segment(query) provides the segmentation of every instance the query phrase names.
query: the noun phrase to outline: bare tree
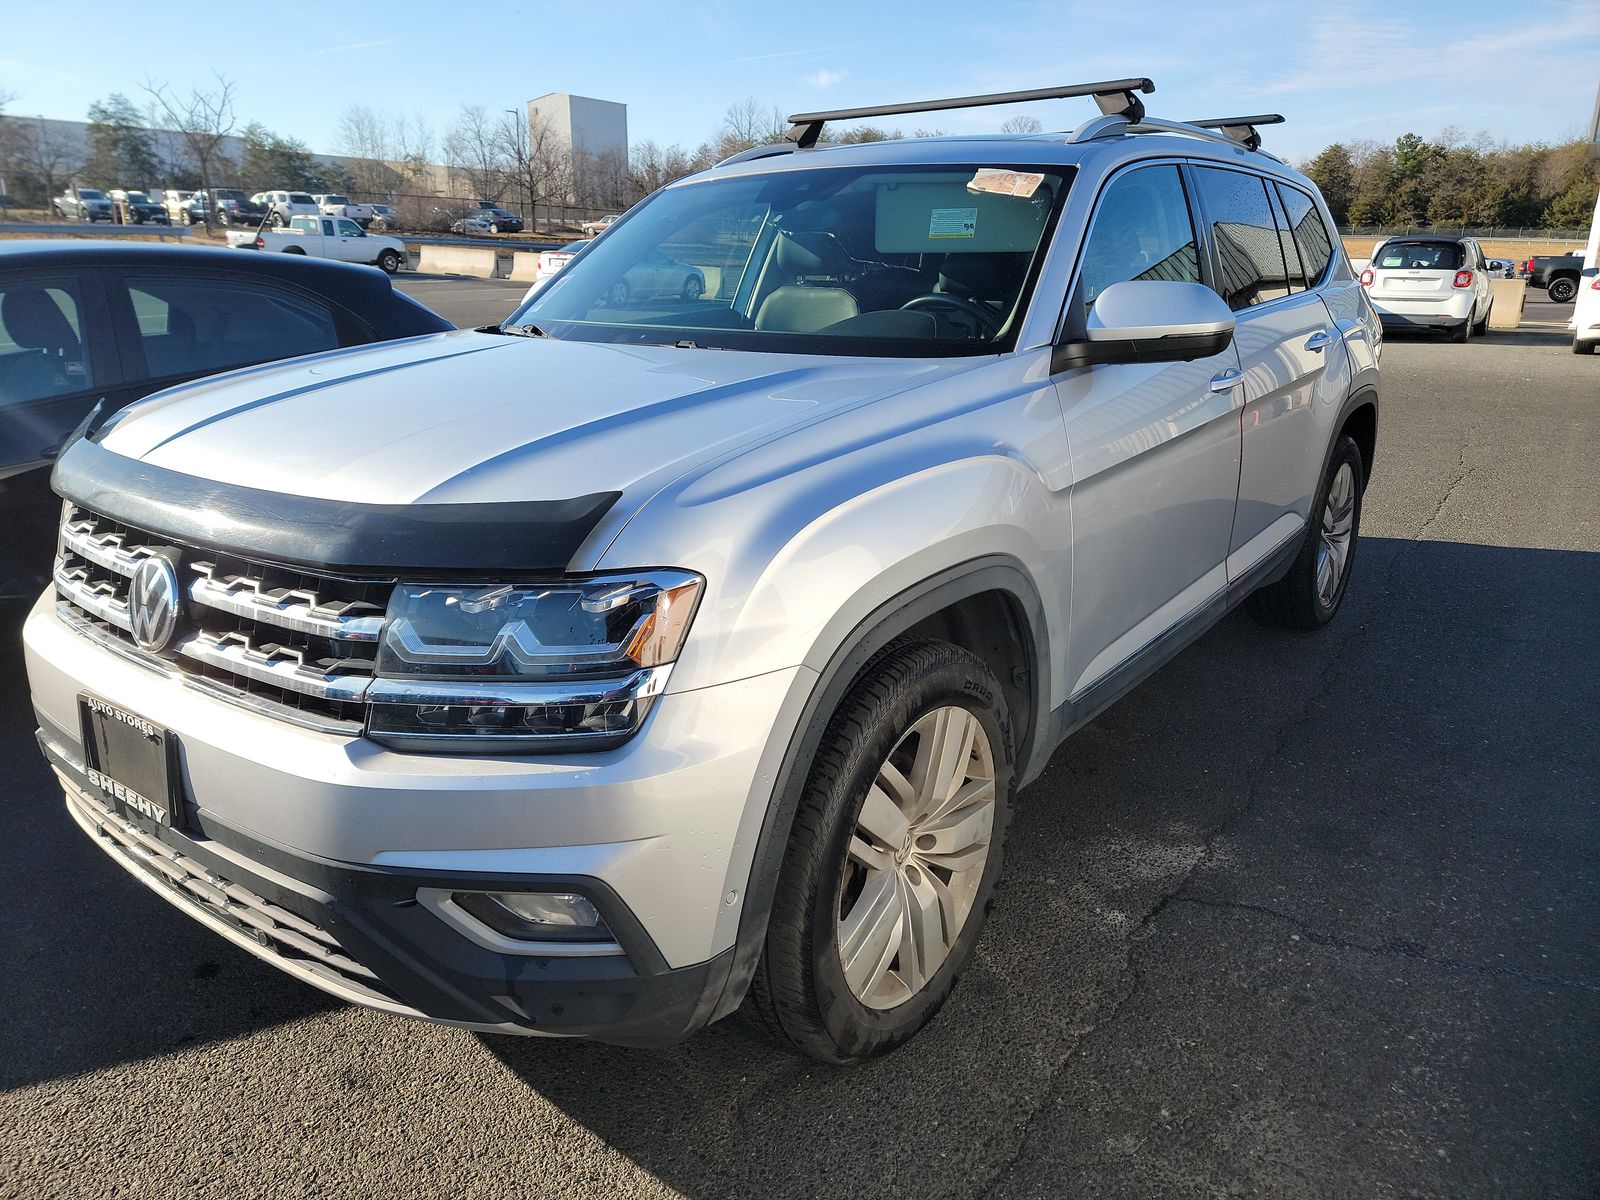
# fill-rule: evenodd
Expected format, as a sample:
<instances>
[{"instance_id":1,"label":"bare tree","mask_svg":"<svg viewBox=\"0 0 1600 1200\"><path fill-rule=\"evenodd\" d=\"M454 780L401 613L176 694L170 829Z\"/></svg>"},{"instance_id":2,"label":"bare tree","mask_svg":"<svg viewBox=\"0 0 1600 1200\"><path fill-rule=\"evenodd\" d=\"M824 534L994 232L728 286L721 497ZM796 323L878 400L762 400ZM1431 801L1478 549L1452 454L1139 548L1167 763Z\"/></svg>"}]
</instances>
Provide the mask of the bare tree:
<instances>
[{"instance_id":1,"label":"bare tree","mask_svg":"<svg viewBox=\"0 0 1600 1200\"><path fill-rule=\"evenodd\" d=\"M42 118L33 120L18 118L11 125L8 150L19 171L26 173L40 192L40 200L48 207L58 191L83 164L78 144Z\"/></svg>"},{"instance_id":2,"label":"bare tree","mask_svg":"<svg viewBox=\"0 0 1600 1200\"><path fill-rule=\"evenodd\" d=\"M209 194L214 185L214 174L223 159L222 145L233 132L237 120L234 108L234 83L219 72L215 74L216 88L192 88L186 97L176 94L168 84L157 82L147 77L143 87L162 118L181 135L190 154L198 167L202 186ZM218 206L207 205L206 216L208 229L214 227Z\"/></svg>"},{"instance_id":3,"label":"bare tree","mask_svg":"<svg viewBox=\"0 0 1600 1200\"><path fill-rule=\"evenodd\" d=\"M513 163L507 154L503 127L492 119L482 105L463 105L445 137L443 146L453 191L469 193L471 197L496 202L502 198L512 178Z\"/></svg>"},{"instance_id":4,"label":"bare tree","mask_svg":"<svg viewBox=\"0 0 1600 1200\"><path fill-rule=\"evenodd\" d=\"M510 180L519 201L527 203L529 211L525 215L530 228L534 226L538 205L552 206L566 203L574 188L574 158L572 152L547 119L538 116L526 121L508 113L500 123L500 135L503 154L510 164Z\"/></svg>"},{"instance_id":5,"label":"bare tree","mask_svg":"<svg viewBox=\"0 0 1600 1200\"><path fill-rule=\"evenodd\" d=\"M727 107L716 140L716 152L719 160L752 147L781 141L787 129L787 123L776 105L764 105L753 97L747 97Z\"/></svg>"},{"instance_id":6,"label":"bare tree","mask_svg":"<svg viewBox=\"0 0 1600 1200\"><path fill-rule=\"evenodd\" d=\"M1004 122L1001 128L1003 132L1017 134L1031 134L1041 132L1043 128L1042 123L1038 118L1030 115L1016 115Z\"/></svg>"}]
</instances>

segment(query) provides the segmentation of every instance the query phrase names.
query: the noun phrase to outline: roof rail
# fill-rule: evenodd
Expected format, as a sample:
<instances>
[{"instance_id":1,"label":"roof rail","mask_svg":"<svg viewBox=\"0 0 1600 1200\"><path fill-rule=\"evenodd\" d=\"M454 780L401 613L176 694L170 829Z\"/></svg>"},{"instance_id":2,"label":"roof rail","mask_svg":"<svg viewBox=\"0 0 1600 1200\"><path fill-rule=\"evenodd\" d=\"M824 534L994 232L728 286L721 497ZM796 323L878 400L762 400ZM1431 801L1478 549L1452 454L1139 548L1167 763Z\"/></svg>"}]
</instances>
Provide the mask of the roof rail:
<instances>
[{"instance_id":1,"label":"roof rail","mask_svg":"<svg viewBox=\"0 0 1600 1200\"><path fill-rule=\"evenodd\" d=\"M1184 123L1201 128L1219 130L1232 140L1239 142L1251 150L1260 150L1261 138L1256 126L1283 124L1286 119L1280 114L1260 114L1258 115L1192 120Z\"/></svg>"},{"instance_id":2,"label":"roof rail","mask_svg":"<svg viewBox=\"0 0 1600 1200\"><path fill-rule=\"evenodd\" d=\"M1179 134L1233 146L1243 146L1276 161L1284 161L1269 152L1260 149L1260 140L1253 128L1245 127L1245 136L1230 136L1235 124L1254 120L1263 123L1280 123L1282 118L1273 121L1270 117L1248 118L1228 118L1215 122L1184 122L1148 117L1135 124L1116 114L1095 118L1079 126L1068 138L1068 144L1079 144L1113 136L1166 133ZM1224 129L1210 127L1225 123Z\"/></svg>"},{"instance_id":3,"label":"roof rail","mask_svg":"<svg viewBox=\"0 0 1600 1200\"><path fill-rule=\"evenodd\" d=\"M770 157L793 152L799 148L791 142L761 144L735 153L720 161L715 165L719 167L734 163Z\"/></svg>"},{"instance_id":4,"label":"roof rail","mask_svg":"<svg viewBox=\"0 0 1600 1200\"><path fill-rule=\"evenodd\" d=\"M1075 97L1092 95L1104 114L1120 115L1133 122L1141 120L1145 112L1143 103L1136 93L1151 93L1156 89L1150 79L1142 77L1058 87L930 100L791 115L786 140L803 149L816 145L826 122Z\"/></svg>"}]
</instances>

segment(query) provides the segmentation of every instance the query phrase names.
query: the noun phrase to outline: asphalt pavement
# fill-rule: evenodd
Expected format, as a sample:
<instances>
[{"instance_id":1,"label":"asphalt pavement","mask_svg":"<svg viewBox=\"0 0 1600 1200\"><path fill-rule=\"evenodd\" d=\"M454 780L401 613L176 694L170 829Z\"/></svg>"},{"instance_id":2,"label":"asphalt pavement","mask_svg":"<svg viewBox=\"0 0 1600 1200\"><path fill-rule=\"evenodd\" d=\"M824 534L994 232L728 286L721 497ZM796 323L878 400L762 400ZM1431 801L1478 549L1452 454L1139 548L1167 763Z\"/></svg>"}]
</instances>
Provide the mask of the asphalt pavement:
<instances>
[{"instance_id":1,"label":"asphalt pavement","mask_svg":"<svg viewBox=\"0 0 1600 1200\"><path fill-rule=\"evenodd\" d=\"M949 1196L1595 1197L1600 1174L1600 669L1600 359L1573 357L1559 332L1534 330L1457 345L1422 337L1389 341L1378 455L1349 594L1336 624L1312 636L1267 630L1239 612L1068 743L1018 805L1000 899L972 966L936 1023L891 1058L841 1071L789 1057L734 1018L667 1052L480 1036L343 1006L227 945L124 875L73 827L34 746L14 630L0 632L0 1196ZM509 312L508 285L408 279L401 286L465 325Z\"/></svg>"}]
</instances>

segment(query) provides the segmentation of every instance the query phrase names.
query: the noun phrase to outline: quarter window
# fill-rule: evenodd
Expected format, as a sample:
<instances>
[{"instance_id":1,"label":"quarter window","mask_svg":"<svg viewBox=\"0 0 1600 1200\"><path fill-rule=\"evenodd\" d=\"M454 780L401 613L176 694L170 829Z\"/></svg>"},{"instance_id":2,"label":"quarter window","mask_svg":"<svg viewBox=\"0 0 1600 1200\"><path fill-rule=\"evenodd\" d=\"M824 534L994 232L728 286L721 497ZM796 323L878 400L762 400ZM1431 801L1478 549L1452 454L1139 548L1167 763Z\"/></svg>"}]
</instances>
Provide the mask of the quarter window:
<instances>
[{"instance_id":1,"label":"quarter window","mask_svg":"<svg viewBox=\"0 0 1600 1200\"><path fill-rule=\"evenodd\" d=\"M1321 283L1333 257L1333 243L1319 211L1309 196L1295 188L1279 184L1277 189L1284 206L1294 244L1298 249L1308 286L1315 287Z\"/></svg>"},{"instance_id":2,"label":"quarter window","mask_svg":"<svg viewBox=\"0 0 1600 1200\"><path fill-rule=\"evenodd\" d=\"M144 377L196 376L237 367L333 349L341 345L334 315L323 303L249 279L209 280L144 277L128 279L129 296L135 313L147 368Z\"/></svg>"},{"instance_id":3,"label":"quarter window","mask_svg":"<svg viewBox=\"0 0 1600 1200\"><path fill-rule=\"evenodd\" d=\"M1221 273L1217 288L1230 307L1237 311L1289 295L1289 274L1277 225L1266 193L1266 181L1257 176L1236 171L1199 167L1195 173L1211 229Z\"/></svg>"},{"instance_id":4,"label":"quarter window","mask_svg":"<svg viewBox=\"0 0 1600 1200\"><path fill-rule=\"evenodd\" d=\"M1178 167L1165 164L1128 171L1114 179L1102 196L1082 259L1083 301L1087 308L1111 284L1132 280L1200 281L1196 237Z\"/></svg>"}]
</instances>

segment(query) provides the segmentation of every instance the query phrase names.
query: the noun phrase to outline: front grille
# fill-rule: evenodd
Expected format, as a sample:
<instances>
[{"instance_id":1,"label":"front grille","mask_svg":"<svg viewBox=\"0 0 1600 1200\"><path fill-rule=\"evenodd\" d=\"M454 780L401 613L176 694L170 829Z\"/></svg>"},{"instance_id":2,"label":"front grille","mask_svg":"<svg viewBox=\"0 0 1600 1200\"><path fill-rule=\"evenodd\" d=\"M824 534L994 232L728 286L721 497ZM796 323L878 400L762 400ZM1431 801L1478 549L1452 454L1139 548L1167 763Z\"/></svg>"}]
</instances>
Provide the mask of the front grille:
<instances>
[{"instance_id":1,"label":"front grille","mask_svg":"<svg viewBox=\"0 0 1600 1200\"><path fill-rule=\"evenodd\" d=\"M62 604L81 626L149 661L171 668L225 696L322 728L359 733L392 579L353 579L260 562L172 543L171 539L122 524L69 504L64 511L53 581ZM180 618L171 642L159 655L147 653L135 643L129 597L132 576L145 558L166 557L177 569L181 595Z\"/></svg>"},{"instance_id":2,"label":"front grille","mask_svg":"<svg viewBox=\"0 0 1600 1200\"><path fill-rule=\"evenodd\" d=\"M248 939L258 953L297 975L309 976L342 995L393 1010L407 1011L395 995L372 972L349 955L336 938L325 929L221 875L105 808L58 770L74 817L95 835L110 854L129 869L156 884L164 891Z\"/></svg>"}]
</instances>

